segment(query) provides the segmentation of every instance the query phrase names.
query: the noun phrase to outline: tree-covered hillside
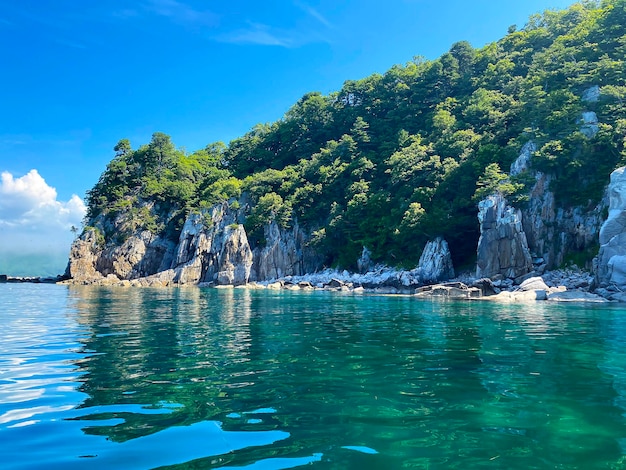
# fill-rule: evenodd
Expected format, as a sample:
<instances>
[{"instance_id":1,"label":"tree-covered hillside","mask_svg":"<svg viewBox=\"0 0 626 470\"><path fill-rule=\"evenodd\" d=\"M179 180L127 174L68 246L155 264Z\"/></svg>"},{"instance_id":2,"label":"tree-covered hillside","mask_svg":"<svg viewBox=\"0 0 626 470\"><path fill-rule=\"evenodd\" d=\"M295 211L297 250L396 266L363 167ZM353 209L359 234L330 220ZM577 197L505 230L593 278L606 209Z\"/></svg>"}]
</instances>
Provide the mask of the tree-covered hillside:
<instances>
[{"instance_id":1,"label":"tree-covered hillside","mask_svg":"<svg viewBox=\"0 0 626 470\"><path fill-rule=\"evenodd\" d=\"M134 150L125 138L115 146L116 155L88 196L88 226L100 221L105 243L117 243L125 233L107 233L105 221L119 214L130 215L127 231L143 228L176 239L186 214L247 194L252 205L245 226L252 243L263 243L263 225L272 219L285 228L297 222L312 234L311 244L325 257L326 263L353 269L363 246L370 248L374 259L394 265L415 265L426 241L440 235L449 242L457 267L472 261L479 235L476 204L478 198L497 189L523 205L529 182L523 175L511 179L505 174L525 143L532 139L537 147L532 163L534 168L554 175L553 189L561 206L588 205L598 201L611 171L626 162L626 0L584 0L563 11L550 11L531 17L523 29L511 26L505 38L476 50L468 42L457 42L437 60L429 61L417 57L382 74L345 82L341 90L326 96L316 92L305 94L278 122L258 125L229 144L215 143L191 154L176 149L166 134L155 133L150 143ZM598 133L583 132L582 112L596 112ZM584 91L599 86L598 100L583 97Z\"/></svg>"}]
</instances>

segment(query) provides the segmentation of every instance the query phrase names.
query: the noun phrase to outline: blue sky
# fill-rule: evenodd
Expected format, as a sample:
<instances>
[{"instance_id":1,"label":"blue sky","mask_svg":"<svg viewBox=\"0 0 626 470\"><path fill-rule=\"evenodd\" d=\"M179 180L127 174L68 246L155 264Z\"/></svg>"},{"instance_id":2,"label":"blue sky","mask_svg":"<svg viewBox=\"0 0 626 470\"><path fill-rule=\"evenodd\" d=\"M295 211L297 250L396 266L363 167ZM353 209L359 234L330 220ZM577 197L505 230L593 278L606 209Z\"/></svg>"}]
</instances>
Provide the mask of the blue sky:
<instances>
[{"instance_id":1,"label":"blue sky","mask_svg":"<svg viewBox=\"0 0 626 470\"><path fill-rule=\"evenodd\" d=\"M81 198L93 186L113 154L112 148L120 138L129 138L134 147L148 142L153 131L169 133L175 144L191 151L217 140L228 141L248 131L255 123L277 121L298 98L310 90L326 93L339 89L345 80L362 78L374 72L382 73L396 63L405 63L418 54L432 60L447 50L455 41L467 40L478 48L505 35L509 25L523 26L531 13L569 6L572 0L390 0L384 1L357 0L214 1L186 0L101 0L93 3L80 0L0 0L0 56L3 62L0 77L0 173L4 173L0 188L0 251L12 248L16 222L10 225L7 213L14 215L17 199L32 197L31 190L52 196L43 186L55 189L53 201L66 210L74 194ZM77 217L80 211L75 203L72 209Z\"/></svg>"}]
</instances>

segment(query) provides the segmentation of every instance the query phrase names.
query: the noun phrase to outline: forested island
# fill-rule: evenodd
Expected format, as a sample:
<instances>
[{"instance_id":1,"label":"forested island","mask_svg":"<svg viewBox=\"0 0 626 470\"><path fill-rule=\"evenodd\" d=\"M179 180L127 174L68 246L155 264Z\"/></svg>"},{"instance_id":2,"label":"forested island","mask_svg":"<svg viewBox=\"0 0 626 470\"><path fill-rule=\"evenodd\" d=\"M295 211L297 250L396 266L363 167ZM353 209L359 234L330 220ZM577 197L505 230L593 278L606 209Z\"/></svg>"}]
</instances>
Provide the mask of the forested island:
<instances>
[{"instance_id":1,"label":"forested island","mask_svg":"<svg viewBox=\"0 0 626 470\"><path fill-rule=\"evenodd\" d=\"M114 157L87 196L88 210L85 227L73 246L67 273L78 283L122 283L151 277L164 284L240 284L314 272L327 267L364 272L376 265L392 266L415 274L406 285L419 285L452 277L455 271L520 282L529 276L572 264L591 270L594 257L600 265L621 252L602 253L601 246L610 242L599 233L609 214L607 187L612 171L626 164L626 0L589 1L578 2L568 9L533 15L521 29L511 25L505 38L478 49L461 40L435 61L414 57L411 61L359 80L347 80L339 91L329 94L307 93L275 123L260 124L227 145L218 141L191 153L177 148L168 135L155 131L150 142L136 147L126 138L114 145ZM616 283L612 268L596 268L596 285L605 288Z\"/></svg>"}]
</instances>

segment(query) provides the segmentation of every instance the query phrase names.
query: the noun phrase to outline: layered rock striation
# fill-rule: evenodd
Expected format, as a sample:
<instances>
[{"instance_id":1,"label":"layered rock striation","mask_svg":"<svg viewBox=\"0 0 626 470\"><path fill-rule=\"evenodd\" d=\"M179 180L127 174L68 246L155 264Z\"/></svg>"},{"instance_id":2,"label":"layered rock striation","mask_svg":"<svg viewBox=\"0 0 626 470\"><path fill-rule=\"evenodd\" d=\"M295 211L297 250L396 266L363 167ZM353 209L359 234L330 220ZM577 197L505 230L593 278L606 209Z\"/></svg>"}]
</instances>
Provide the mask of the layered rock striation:
<instances>
[{"instance_id":1,"label":"layered rock striation","mask_svg":"<svg viewBox=\"0 0 626 470\"><path fill-rule=\"evenodd\" d=\"M528 246L525 233L522 228L522 220L521 211L510 206L501 194L493 194L480 202L478 206L478 216L481 234L479 239L477 251L477 262L476 277L481 278L489 278L502 277L514 279L519 278L531 272L533 268L532 260Z\"/></svg>"}]
</instances>

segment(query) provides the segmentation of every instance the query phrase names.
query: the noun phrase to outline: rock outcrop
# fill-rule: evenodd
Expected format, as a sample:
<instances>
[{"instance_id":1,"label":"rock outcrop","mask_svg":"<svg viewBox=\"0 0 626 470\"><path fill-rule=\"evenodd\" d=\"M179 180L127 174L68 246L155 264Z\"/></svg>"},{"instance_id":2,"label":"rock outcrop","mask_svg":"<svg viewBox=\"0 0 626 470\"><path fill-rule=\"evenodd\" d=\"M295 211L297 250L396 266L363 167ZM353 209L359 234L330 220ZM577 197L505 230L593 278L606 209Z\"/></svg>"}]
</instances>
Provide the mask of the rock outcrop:
<instances>
[{"instance_id":1,"label":"rock outcrop","mask_svg":"<svg viewBox=\"0 0 626 470\"><path fill-rule=\"evenodd\" d=\"M76 282L89 282L96 281L104 277L100 272L96 270L96 264L98 260L100 252L97 229L93 228L87 228L73 243L70 250L70 256L67 270L70 277Z\"/></svg>"},{"instance_id":2,"label":"rock outcrop","mask_svg":"<svg viewBox=\"0 0 626 470\"><path fill-rule=\"evenodd\" d=\"M147 230L131 230L128 215L122 212L112 220L104 221L100 219L96 219L94 227L87 227L79 238L75 240L71 247L67 273L74 281L88 283L108 278L122 280L129 280L144 277L169 268L174 256L176 245L175 243L153 234ZM115 234L117 243L105 245L104 231ZM123 241L119 239L130 232ZM150 206L145 207L150 210Z\"/></svg>"},{"instance_id":3,"label":"rock outcrop","mask_svg":"<svg viewBox=\"0 0 626 470\"><path fill-rule=\"evenodd\" d=\"M252 265L252 254L243 225L238 223L238 211L230 209L226 203L214 206L206 213L190 215L187 219L180 236L175 258L170 268L176 273L172 280L176 283L185 284L207 283L239 285L248 282Z\"/></svg>"},{"instance_id":4,"label":"rock outcrop","mask_svg":"<svg viewBox=\"0 0 626 470\"><path fill-rule=\"evenodd\" d=\"M586 111L582 113L580 121L580 132L588 138L590 139L596 136L599 131L599 122L596 113L592 111Z\"/></svg>"},{"instance_id":5,"label":"rock outcrop","mask_svg":"<svg viewBox=\"0 0 626 470\"><path fill-rule=\"evenodd\" d=\"M314 251L307 246L308 238L306 233L295 223L291 229L282 229L275 222L271 222L264 227L265 246L253 249L253 262L250 280L257 281L281 278L287 276L298 276L313 271L319 267L319 260Z\"/></svg>"},{"instance_id":6,"label":"rock outcrop","mask_svg":"<svg viewBox=\"0 0 626 470\"><path fill-rule=\"evenodd\" d=\"M512 164L510 170L510 176L516 176L523 173L527 171L531 168L531 162L533 153L537 151L537 147L533 140L526 142L522 148L519 155L516 160Z\"/></svg>"},{"instance_id":7,"label":"rock outcrop","mask_svg":"<svg viewBox=\"0 0 626 470\"><path fill-rule=\"evenodd\" d=\"M209 284L218 285L238 285L253 281L273 279L312 272L319 268L319 261L314 252L307 246L308 236L297 224L287 231L271 221L265 228L265 245L251 250L243 223L245 219L245 209L238 209L245 204L230 205L224 202L202 212L190 214L185 221L177 243L154 235L149 230L139 230L133 233L122 243L105 246L101 228L88 228L72 245L68 270L73 282L110 285L128 281L133 285ZM129 223L123 214L112 221L106 221L108 232L113 233L119 232Z\"/></svg>"},{"instance_id":8,"label":"rock outcrop","mask_svg":"<svg viewBox=\"0 0 626 470\"><path fill-rule=\"evenodd\" d=\"M599 85L595 85L588 88L583 92L581 96L581 101L589 103L594 103L598 101L601 95L601 91Z\"/></svg>"},{"instance_id":9,"label":"rock outcrop","mask_svg":"<svg viewBox=\"0 0 626 470\"><path fill-rule=\"evenodd\" d=\"M146 276L168 268L173 258L175 247L175 243L154 235L149 231L143 230L132 235L119 246L108 247L103 250L96 263L96 269L105 276L114 275L120 279L128 280Z\"/></svg>"},{"instance_id":10,"label":"rock outcrop","mask_svg":"<svg viewBox=\"0 0 626 470\"><path fill-rule=\"evenodd\" d=\"M532 169L532 154L538 150L536 144L531 140L522 147L519 156L511 166L510 175L515 176L528 171L535 181L530 193L528 202L522 208L522 222L529 249L534 258L535 270L540 273L563 266L568 253L584 251L596 245L603 218L602 214L606 208L608 202L604 199L594 207L583 207L577 206L565 208L557 206L554 193L549 189L554 176ZM578 123L580 132L589 139L594 139L600 126L595 112L589 110L582 113ZM581 96L581 102L592 105L600 99L600 86L595 85L586 89Z\"/></svg>"},{"instance_id":11,"label":"rock outcrop","mask_svg":"<svg viewBox=\"0 0 626 470\"><path fill-rule=\"evenodd\" d=\"M364 246L361 255L357 261L357 266L360 273L364 273L372 269L373 265L373 262L371 258L371 251Z\"/></svg>"},{"instance_id":12,"label":"rock outcrop","mask_svg":"<svg viewBox=\"0 0 626 470\"><path fill-rule=\"evenodd\" d=\"M626 166L614 171L611 175L608 191L609 197L609 210L608 217L601 228L599 237L600 249L595 263L596 283L600 288L613 287L619 290L626 288Z\"/></svg>"},{"instance_id":13,"label":"rock outcrop","mask_svg":"<svg viewBox=\"0 0 626 470\"><path fill-rule=\"evenodd\" d=\"M445 281L454 278L455 274L453 266L452 259L448 244L443 238L439 237L427 243L420 258L418 266L419 275L421 282L426 283Z\"/></svg>"},{"instance_id":14,"label":"rock outcrop","mask_svg":"<svg viewBox=\"0 0 626 470\"><path fill-rule=\"evenodd\" d=\"M448 300L477 299L482 297L482 293L480 289L475 287L470 287L460 282L454 282L450 283L438 284L417 288L414 295L419 298L440 298Z\"/></svg>"},{"instance_id":15,"label":"rock outcrop","mask_svg":"<svg viewBox=\"0 0 626 470\"><path fill-rule=\"evenodd\" d=\"M523 146L519 156L511 166L510 175L515 176L528 171L534 177L535 182L531 189L528 202L523 205L522 212L522 224L528 247L533 257L534 269L540 273L547 269L554 269L564 264L567 253L583 251L596 244L602 220L602 213L606 205L606 201L602 201L592 209L580 207L561 208L557 206L554 193L550 189L552 176L532 170L532 154L538 149L533 141L529 141Z\"/></svg>"},{"instance_id":16,"label":"rock outcrop","mask_svg":"<svg viewBox=\"0 0 626 470\"><path fill-rule=\"evenodd\" d=\"M533 265L525 234L522 228L522 218L521 211L508 205L506 199L498 194L494 194L481 201L478 206L479 210L478 217L480 224L480 236L477 251L477 267L476 274L478 278L487 277L491 278L499 276L514 279L521 277L532 271Z\"/></svg>"}]
</instances>

